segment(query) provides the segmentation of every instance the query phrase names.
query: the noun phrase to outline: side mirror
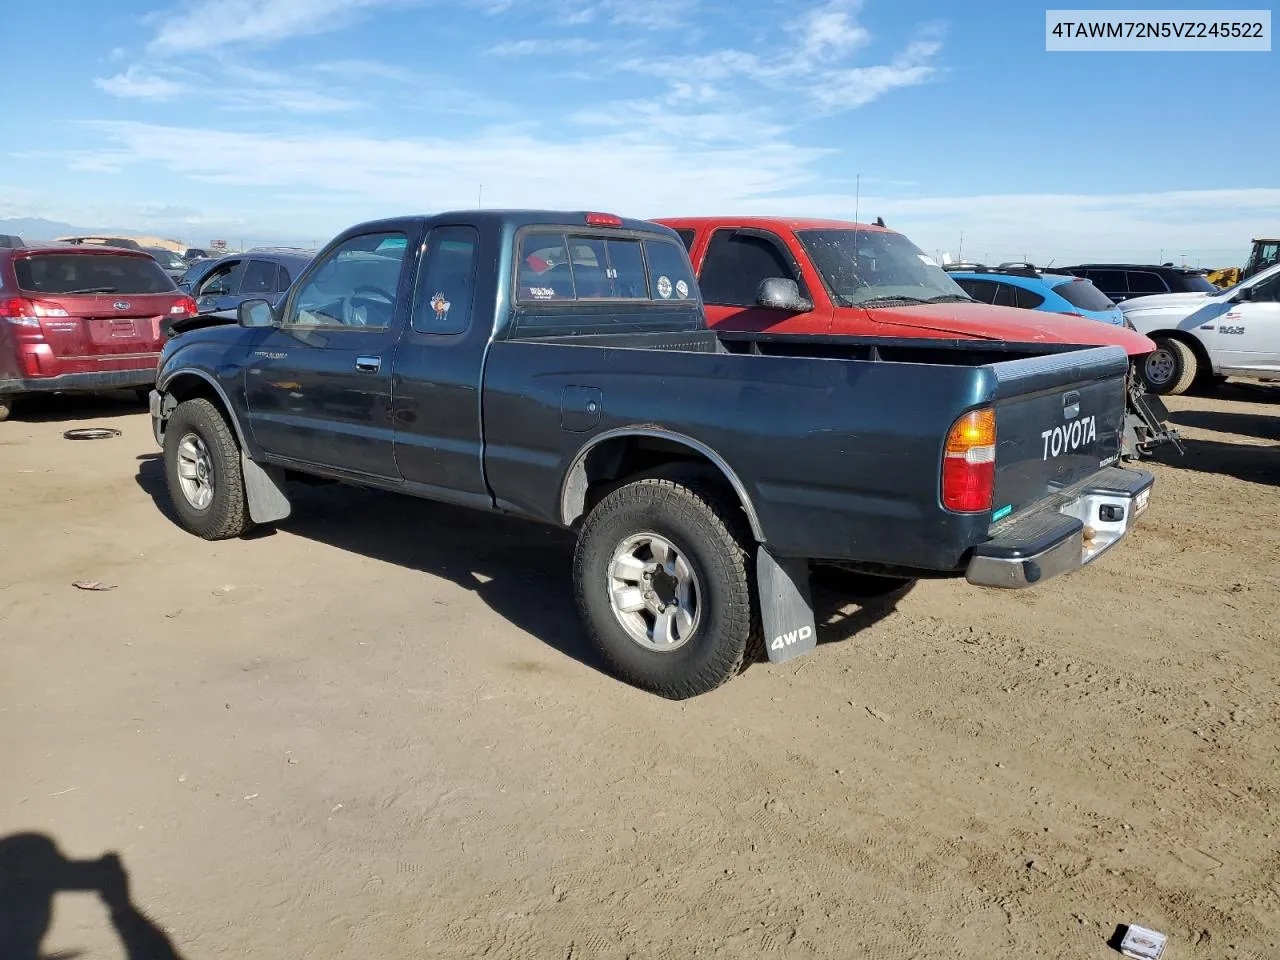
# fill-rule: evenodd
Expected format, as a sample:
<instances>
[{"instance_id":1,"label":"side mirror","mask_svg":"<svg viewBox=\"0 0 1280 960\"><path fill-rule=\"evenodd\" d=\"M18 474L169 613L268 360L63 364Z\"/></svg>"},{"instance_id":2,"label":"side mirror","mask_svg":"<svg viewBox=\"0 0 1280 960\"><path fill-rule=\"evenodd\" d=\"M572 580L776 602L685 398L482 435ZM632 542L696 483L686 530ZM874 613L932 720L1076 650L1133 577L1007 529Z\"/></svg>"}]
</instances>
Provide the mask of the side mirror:
<instances>
[{"instance_id":1,"label":"side mirror","mask_svg":"<svg viewBox=\"0 0 1280 960\"><path fill-rule=\"evenodd\" d=\"M1254 299L1255 287L1251 286L1243 287L1236 292L1234 299L1241 302L1250 301Z\"/></svg>"},{"instance_id":2,"label":"side mirror","mask_svg":"<svg viewBox=\"0 0 1280 960\"><path fill-rule=\"evenodd\" d=\"M801 296L798 284L794 280L782 278L769 278L762 280L758 289L757 303L760 307L796 313L807 312L813 309L813 302Z\"/></svg>"},{"instance_id":3,"label":"side mirror","mask_svg":"<svg viewBox=\"0 0 1280 960\"><path fill-rule=\"evenodd\" d=\"M274 310L268 300L262 299L252 299L241 302L237 309L238 324L245 328L259 328L272 327L276 325Z\"/></svg>"},{"instance_id":4,"label":"side mirror","mask_svg":"<svg viewBox=\"0 0 1280 960\"><path fill-rule=\"evenodd\" d=\"M178 288L184 293L189 294L191 293L191 283L188 281L184 281L177 284Z\"/></svg>"}]
</instances>

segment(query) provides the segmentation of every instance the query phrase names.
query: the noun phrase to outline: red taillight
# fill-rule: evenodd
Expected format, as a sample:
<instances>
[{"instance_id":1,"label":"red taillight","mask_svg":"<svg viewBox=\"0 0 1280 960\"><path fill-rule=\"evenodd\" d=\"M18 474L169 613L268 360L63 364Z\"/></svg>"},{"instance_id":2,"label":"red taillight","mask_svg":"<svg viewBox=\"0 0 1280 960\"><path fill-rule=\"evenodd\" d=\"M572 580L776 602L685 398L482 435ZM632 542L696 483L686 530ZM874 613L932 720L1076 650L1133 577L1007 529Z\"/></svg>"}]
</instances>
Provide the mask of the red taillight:
<instances>
[{"instance_id":1,"label":"red taillight","mask_svg":"<svg viewBox=\"0 0 1280 960\"><path fill-rule=\"evenodd\" d=\"M621 227L623 224L622 218L615 215L602 213L588 213L586 216L586 224L596 226L606 226Z\"/></svg>"},{"instance_id":2,"label":"red taillight","mask_svg":"<svg viewBox=\"0 0 1280 960\"><path fill-rule=\"evenodd\" d=\"M40 316L67 316L66 311L59 308L51 308L34 300L18 297L0 298L0 318L5 318L11 325L40 329Z\"/></svg>"},{"instance_id":3,"label":"red taillight","mask_svg":"<svg viewBox=\"0 0 1280 960\"><path fill-rule=\"evenodd\" d=\"M952 427L947 438L942 469L942 502L947 509L958 512L981 512L991 509L994 484L996 441L995 415L991 408L971 412L960 418Z\"/></svg>"},{"instance_id":4,"label":"red taillight","mask_svg":"<svg viewBox=\"0 0 1280 960\"><path fill-rule=\"evenodd\" d=\"M193 316L198 313L198 307L193 297L186 296L179 299L169 310L170 315Z\"/></svg>"}]
</instances>

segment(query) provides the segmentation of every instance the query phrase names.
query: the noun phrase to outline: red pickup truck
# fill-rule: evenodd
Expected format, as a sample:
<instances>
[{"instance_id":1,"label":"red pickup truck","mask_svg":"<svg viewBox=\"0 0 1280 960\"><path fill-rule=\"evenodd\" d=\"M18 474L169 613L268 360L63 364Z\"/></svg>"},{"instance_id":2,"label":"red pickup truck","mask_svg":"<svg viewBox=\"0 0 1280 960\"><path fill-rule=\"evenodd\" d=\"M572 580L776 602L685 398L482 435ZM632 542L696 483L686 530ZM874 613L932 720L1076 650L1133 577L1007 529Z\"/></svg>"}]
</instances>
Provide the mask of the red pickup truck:
<instances>
[{"instance_id":1,"label":"red pickup truck","mask_svg":"<svg viewBox=\"0 0 1280 960\"><path fill-rule=\"evenodd\" d=\"M778 333L842 335L1122 346L1134 361L1155 350L1154 342L1133 330L1066 315L990 305L973 300L928 256L902 234L881 226L834 220L756 217L688 217L656 219L680 234L695 269L709 326L723 330ZM1131 453L1177 437L1163 425L1168 414L1158 399L1143 395L1134 377L1125 448Z\"/></svg>"}]
</instances>

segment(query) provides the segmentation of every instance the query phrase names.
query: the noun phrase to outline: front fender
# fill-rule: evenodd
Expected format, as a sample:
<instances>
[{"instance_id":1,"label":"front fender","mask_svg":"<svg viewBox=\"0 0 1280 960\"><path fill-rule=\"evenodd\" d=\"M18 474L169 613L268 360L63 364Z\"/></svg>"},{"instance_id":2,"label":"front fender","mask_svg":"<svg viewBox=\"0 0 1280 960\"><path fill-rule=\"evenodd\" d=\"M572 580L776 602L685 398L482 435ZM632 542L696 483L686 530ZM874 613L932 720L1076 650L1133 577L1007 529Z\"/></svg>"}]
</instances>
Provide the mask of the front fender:
<instances>
[{"instance_id":1,"label":"front fender","mask_svg":"<svg viewBox=\"0 0 1280 960\"><path fill-rule=\"evenodd\" d=\"M187 342L171 341L162 355L157 374L158 411L153 409L153 418L160 417L154 427L158 439L163 436L164 423L178 402L197 396L207 396L219 405L236 434L242 450L252 459L261 461L263 453L252 432L249 422L244 382L244 362L231 362L225 345L201 339Z\"/></svg>"}]
</instances>

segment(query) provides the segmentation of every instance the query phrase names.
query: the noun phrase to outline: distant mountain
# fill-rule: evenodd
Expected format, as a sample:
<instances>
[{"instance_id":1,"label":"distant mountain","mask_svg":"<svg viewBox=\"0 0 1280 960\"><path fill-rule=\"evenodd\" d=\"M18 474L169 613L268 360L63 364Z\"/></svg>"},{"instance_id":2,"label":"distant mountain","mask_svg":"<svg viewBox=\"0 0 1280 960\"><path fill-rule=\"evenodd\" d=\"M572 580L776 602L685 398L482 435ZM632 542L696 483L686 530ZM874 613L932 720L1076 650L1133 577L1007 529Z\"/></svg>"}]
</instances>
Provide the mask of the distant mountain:
<instances>
[{"instance_id":1,"label":"distant mountain","mask_svg":"<svg viewBox=\"0 0 1280 960\"><path fill-rule=\"evenodd\" d=\"M190 227L170 228L155 228L148 230L114 227L89 227L41 218L0 218L0 234L18 235L29 243L52 240L62 236L85 235L91 236L152 237L172 238L198 246L207 246L216 233L211 238L207 231L218 228L206 226L197 232ZM234 231L224 235L233 249L261 246L321 246L328 238L303 240L276 236L258 237L251 234L242 235Z\"/></svg>"},{"instance_id":2,"label":"distant mountain","mask_svg":"<svg viewBox=\"0 0 1280 960\"><path fill-rule=\"evenodd\" d=\"M51 240L61 236L80 234L93 234L99 231L95 228L79 227L66 223L39 218L15 218L11 219L0 219L0 233L17 235L28 241Z\"/></svg>"}]
</instances>

